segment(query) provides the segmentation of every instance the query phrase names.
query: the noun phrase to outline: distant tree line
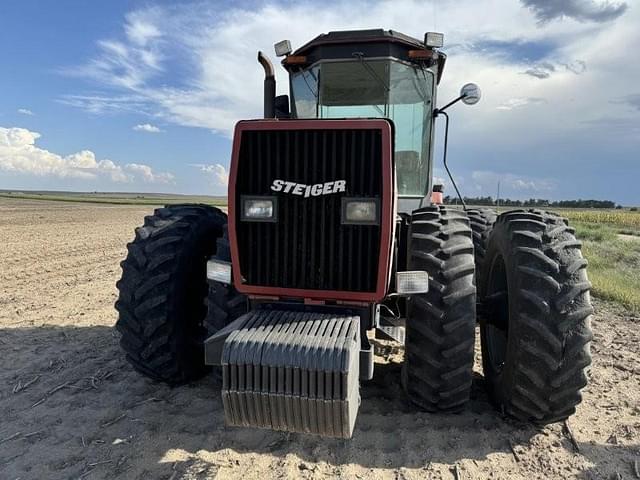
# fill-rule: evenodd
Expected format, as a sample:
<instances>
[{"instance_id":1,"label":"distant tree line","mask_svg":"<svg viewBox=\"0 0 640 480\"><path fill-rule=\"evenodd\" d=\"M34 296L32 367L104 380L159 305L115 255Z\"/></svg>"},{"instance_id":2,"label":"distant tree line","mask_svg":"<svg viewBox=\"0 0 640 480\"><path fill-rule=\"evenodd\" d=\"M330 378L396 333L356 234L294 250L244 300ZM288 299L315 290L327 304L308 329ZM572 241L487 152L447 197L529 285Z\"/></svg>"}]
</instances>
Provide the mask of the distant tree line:
<instances>
[{"instance_id":1,"label":"distant tree line","mask_svg":"<svg viewBox=\"0 0 640 480\"><path fill-rule=\"evenodd\" d=\"M522 207L537 207L574 208L600 208L604 209L623 208L612 201L606 200L584 200L580 199L576 200L569 200L551 201L544 199L538 199L533 198L526 200L499 199L499 205L503 206ZM497 205L496 201L492 196L482 197L467 197L463 197L465 203L472 205ZM444 204L460 204L458 197L448 195L444 197Z\"/></svg>"}]
</instances>

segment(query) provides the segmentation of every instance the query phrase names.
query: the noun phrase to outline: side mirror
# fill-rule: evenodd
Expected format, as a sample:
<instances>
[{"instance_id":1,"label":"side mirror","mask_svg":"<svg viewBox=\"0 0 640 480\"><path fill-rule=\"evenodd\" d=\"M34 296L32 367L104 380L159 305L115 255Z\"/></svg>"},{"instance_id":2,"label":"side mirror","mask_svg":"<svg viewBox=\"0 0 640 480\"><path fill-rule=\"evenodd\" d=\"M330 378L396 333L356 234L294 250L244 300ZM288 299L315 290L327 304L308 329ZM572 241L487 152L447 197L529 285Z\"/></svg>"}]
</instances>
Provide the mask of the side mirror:
<instances>
[{"instance_id":1,"label":"side mirror","mask_svg":"<svg viewBox=\"0 0 640 480\"><path fill-rule=\"evenodd\" d=\"M468 83L461 88L460 95L462 102L468 105L475 105L480 101L481 97L481 91L478 85L472 83Z\"/></svg>"}]
</instances>

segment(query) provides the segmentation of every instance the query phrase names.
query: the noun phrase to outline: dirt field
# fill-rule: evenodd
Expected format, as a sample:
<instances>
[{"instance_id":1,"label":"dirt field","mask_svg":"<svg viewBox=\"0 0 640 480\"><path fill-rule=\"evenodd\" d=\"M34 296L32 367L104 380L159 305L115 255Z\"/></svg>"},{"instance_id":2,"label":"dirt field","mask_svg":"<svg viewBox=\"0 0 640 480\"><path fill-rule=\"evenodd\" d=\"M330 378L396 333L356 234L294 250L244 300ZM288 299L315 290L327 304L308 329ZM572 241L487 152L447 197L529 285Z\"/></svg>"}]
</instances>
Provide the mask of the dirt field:
<instances>
[{"instance_id":1,"label":"dirt field","mask_svg":"<svg viewBox=\"0 0 640 480\"><path fill-rule=\"evenodd\" d=\"M288 477L317 478L504 478L640 478L640 320L610 304L596 303L591 381L577 414L569 420L575 443L560 424L540 430L504 419L489 406L478 374L473 400L464 414L445 416L418 412L406 402L399 385L401 350L388 344L379 344L375 380L362 386L363 401L352 441L340 441L262 431L224 428L216 383L209 378L187 387L173 389L150 381L133 372L120 353L115 325L115 283L120 274L119 263L136 226L152 207L109 206L0 199L0 479L108 478L161 479L241 478L245 480Z\"/></svg>"}]
</instances>

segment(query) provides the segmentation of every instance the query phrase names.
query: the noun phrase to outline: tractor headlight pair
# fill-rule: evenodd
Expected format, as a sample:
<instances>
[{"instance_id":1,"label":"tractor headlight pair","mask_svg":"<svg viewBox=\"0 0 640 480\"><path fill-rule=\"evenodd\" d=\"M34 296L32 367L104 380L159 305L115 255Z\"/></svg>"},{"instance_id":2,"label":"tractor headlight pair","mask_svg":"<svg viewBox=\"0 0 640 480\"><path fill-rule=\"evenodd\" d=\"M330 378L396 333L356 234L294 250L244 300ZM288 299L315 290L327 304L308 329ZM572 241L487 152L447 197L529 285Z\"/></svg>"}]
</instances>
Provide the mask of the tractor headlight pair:
<instances>
[{"instance_id":1,"label":"tractor headlight pair","mask_svg":"<svg viewBox=\"0 0 640 480\"><path fill-rule=\"evenodd\" d=\"M375 225L379 224L379 199L344 197L342 200L342 224L352 224ZM245 197L243 196L241 200L241 219L245 221L277 222L277 197Z\"/></svg>"},{"instance_id":2,"label":"tractor headlight pair","mask_svg":"<svg viewBox=\"0 0 640 480\"><path fill-rule=\"evenodd\" d=\"M273 222L277 221L277 199L274 197L242 197L241 202L241 219L247 221L256 221Z\"/></svg>"}]
</instances>

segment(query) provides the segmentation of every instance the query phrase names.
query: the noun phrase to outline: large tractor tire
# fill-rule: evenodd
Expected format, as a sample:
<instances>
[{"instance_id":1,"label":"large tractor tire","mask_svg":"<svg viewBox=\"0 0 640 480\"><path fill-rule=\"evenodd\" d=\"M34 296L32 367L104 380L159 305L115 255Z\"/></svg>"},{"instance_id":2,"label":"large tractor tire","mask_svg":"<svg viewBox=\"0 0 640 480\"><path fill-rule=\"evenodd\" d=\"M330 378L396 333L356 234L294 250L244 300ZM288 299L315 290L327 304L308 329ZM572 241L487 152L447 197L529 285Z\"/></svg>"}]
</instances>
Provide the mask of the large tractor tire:
<instances>
[{"instance_id":1,"label":"large tractor tire","mask_svg":"<svg viewBox=\"0 0 640 480\"><path fill-rule=\"evenodd\" d=\"M566 220L554 214L534 210L526 211L521 210L500 214L489 239L481 283L480 298L483 308L480 320L484 374L491 399L499 409L520 420L543 424L564 420L574 412L581 399L580 390L587 385L586 368L592 363L589 348L591 339L590 318L593 311L590 300L590 286L585 269L588 262L581 255L580 246Z\"/></svg>"},{"instance_id":2,"label":"large tractor tire","mask_svg":"<svg viewBox=\"0 0 640 480\"><path fill-rule=\"evenodd\" d=\"M443 206L428 206L412 213L410 231L410 243L408 251L408 270L419 270L428 272L430 281L428 293L413 295L408 299L406 321L405 358L402 378L404 387L411 401L428 411L458 411L463 408L470 396L474 351L476 291L474 283L474 263L472 233L466 213Z\"/></svg>"},{"instance_id":3,"label":"large tractor tire","mask_svg":"<svg viewBox=\"0 0 640 480\"><path fill-rule=\"evenodd\" d=\"M484 208L478 208L476 209L470 209L466 210L472 231L474 248L474 256L476 268L476 277L481 270L486 253L486 247L489 235L497 218L497 214L494 209Z\"/></svg>"},{"instance_id":4,"label":"large tractor tire","mask_svg":"<svg viewBox=\"0 0 640 480\"><path fill-rule=\"evenodd\" d=\"M173 205L156 209L153 215L146 217L143 226L136 229L135 238L128 246L128 255L121 265L123 270L122 277L117 284L119 295L116 305L119 315L116 327L122 334L121 343L127 359L137 371L153 379L171 384L181 384L198 378L209 370L204 363L203 343L209 332L205 320L207 313L206 303L208 288L206 274L206 262L216 249L216 239L222 236L227 219L225 214L216 208L204 205Z\"/></svg>"}]
</instances>

